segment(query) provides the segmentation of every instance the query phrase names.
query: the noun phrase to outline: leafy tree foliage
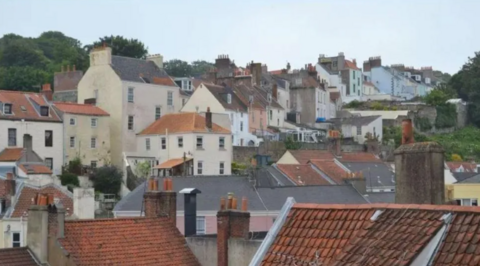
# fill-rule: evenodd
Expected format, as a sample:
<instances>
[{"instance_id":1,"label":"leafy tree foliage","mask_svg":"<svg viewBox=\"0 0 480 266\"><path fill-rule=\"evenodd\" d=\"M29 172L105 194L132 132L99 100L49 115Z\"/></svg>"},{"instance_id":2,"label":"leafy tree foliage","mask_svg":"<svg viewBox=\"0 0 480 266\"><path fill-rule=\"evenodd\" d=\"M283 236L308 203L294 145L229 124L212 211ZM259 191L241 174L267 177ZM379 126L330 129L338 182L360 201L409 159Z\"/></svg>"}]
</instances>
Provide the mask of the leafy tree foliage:
<instances>
[{"instance_id":1,"label":"leafy tree foliage","mask_svg":"<svg viewBox=\"0 0 480 266\"><path fill-rule=\"evenodd\" d=\"M123 180L123 176L122 171L115 166L111 165L106 165L108 166L103 166L98 168L94 170L93 174L91 174L90 179L93 183L95 190L106 194L113 194L117 195L120 191Z\"/></svg>"},{"instance_id":2,"label":"leafy tree foliage","mask_svg":"<svg viewBox=\"0 0 480 266\"><path fill-rule=\"evenodd\" d=\"M199 76L203 74L208 72L209 70L213 68L213 64L206 61L195 61L190 64L188 62L177 59L175 59L165 62L164 67L166 72L170 75L176 77L192 77Z\"/></svg>"},{"instance_id":3,"label":"leafy tree foliage","mask_svg":"<svg viewBox=\"0 0 480 266\"><path fill-rule=\"evenodd\" d=\"M469 102L468 109L468 114L471 122L476 126L480 126L480 52L476 52L474 58L469 58L460 71L454 75L452 77L449 82L449 86L451 86L457 93L460 98L464 100Z\"/></svg>"},{"instance_id":4,"label":"leafy tree foliage","mask_svg":"<svg viewBox=\"0 0 480 266\"><path fill-rule=\"evenodd\" d=\"M129 39L122 36L107 36L99 38L99 41L94 42L92 45L86 45L85 47L88 52L95 47L103 46L104 44L112 48L112 54L115 55L142 59L146 58L148 52L148 48L142 42L137 39Z\"/></svg>"},{"instance_id":5,"label":"leafy tree foliage","mask_svg":"<svg viewBox=\"0 0 480 266\"><path fill-rule=\"evenodd\" d=\"M436 106L445 105L447 100L449 99L449 96L442 90L434 89L424 97L425 103L430 104L428 105Z\"/></svg>"},{"instance_id":6,"label":"leafy tree foliage","mask_svg":"<svg viewBox=\"0 0 480 266\"><path fill-rule=\"evenodd\" d=\"M461 156L457 154L452 154L451 157L451 161L458 162L462 162L463 160Z\"/></svg>"}]
</instances>

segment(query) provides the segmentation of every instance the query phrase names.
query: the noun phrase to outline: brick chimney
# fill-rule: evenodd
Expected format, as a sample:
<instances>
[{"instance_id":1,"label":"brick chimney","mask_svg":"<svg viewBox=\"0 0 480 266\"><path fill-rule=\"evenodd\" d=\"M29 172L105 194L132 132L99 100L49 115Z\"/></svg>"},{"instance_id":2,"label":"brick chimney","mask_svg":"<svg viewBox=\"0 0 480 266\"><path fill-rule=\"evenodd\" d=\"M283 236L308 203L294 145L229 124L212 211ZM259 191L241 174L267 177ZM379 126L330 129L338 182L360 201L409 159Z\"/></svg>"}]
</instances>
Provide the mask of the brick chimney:
<instances>
[{"instance_id":1,"label":"brick chimney","mask_svg":"<svg viewBox=\"0 0 480 266\"><path fill-rule=\"evenodd\" d=\"M260 63L254 63L253 60L249 66L250 68L250 72L252 76L252 80L253 84L259 86L261 85L262 69L262 64Z\"/></svg>"},{"instance_id":2,"label":"brick chimney","mask_svg":"<svg viewBox=\"0 0 480 266\"><path fill-rule=\"evenodd\" d=\"M51 84L47 83L49 84L43 84L42 86L42 90L41 92L45 97L48 101L52 101L53 99L53 93L51 89Z\"/></svg>"},{"instance_id":3,"label":"brick chimney","mask_svg":"<svg viewBox=\"0 0 480 266\"><path fill-rule=\"evenodd\" d=\"M207 113L206 111L205 119L206 127L211 130L212 128L212 114L209 107L207 107Z\"/></svg>"},{"instance_id":4,"label":"brick chimney","mask_svg":"<svg viewBox=\"0 0 480 266\"><path fill-rule=\"evenodd\" d=\"M366 60L368 61L364 61L363 66L363 72L370 72L371 70L371 68L370 61Z\"/></svg>"},{"instance_id":5,"label":"brick chimney","mask_svg":"<svg viewBox=\"0 0 480 266\"><path fill-rule=\"evenodd\" d=\"M445 200L444 167L444 148L435 142L428 142L414 143L412 122L409 118L402 122L402 145L394 151L395 161L395 171L396 185L395 202L402 204L444 204Z\"/></svg>"},{"instance_id":6,"label":"brick chimney","mask_svg":"<svg viewBox=\"0 0 480 266\"><path fill-rule=\"evenodd\" d=\"M230 67L231 62L228 55L219 55L216 60L215 63L215 67L218 69L225 69Z\"/></svg>"},{"instance_id":7,"label":"brick chimney","mask_svg":"<svg viewBox=\"0 0 480 266\"><path fill-rule=\"evenodd\" d=\"M15 195L16 187L16 181L15 181L13 172L8 172L10 173L6 173L6 180L3 182L4 186L4 190L6 194L6 207L12 206L11 205L12 199Z\"/></svg>"},{"instance_id":8,"label":"brick chimney","mask_svg":"<svg viewBox=\"0 0 480 266\"><path fill-rule=\"evenodd\" d=\"M48 254L49 238L60 238L64 236L65 209L59 204L56 205L54 201L54 196L52 192L51 194L37 194L32 200L33 204L29 209L28 213L27 232L27 247L31 250L42 265L48 263Z\"/></svg>"},{"instance_id":9,"label":"brick chimney","mask_svg":"<svg viewBox=\"0 0 480 266\"><path fill-rule=\"evenodd\" d=\"M277 100L278 94L278 88L276 83L275 82L272 86L272 98L275 100Z\"/></svg>"},{"instance_id":10,"label":"brick chimney","mask_svg":"<svg viewBox=\"0 0 480 266\"><path fill-rule=\"evenodd\" d=\"M223 198L221 200L220 209L217 214L217 264L219 266L229 266L228 251L228 243L230 238L239 238L248 239L249 234L250 214L247 210L247 199L244 197L241 204L241 210L237 210L237 198L234 197L233 193L229 193L227 199Z\"/></svg>"},{"instance_id":11,"label":"brick chimney","mask_svg":"<svg viewBox=\"0 0 480 266\"><path fill-rule=\"evenodd\" d=\"M173 190L173 182L171 178L163 178L163 191L159 191L158 186L159 179L152 178L148 180L148 191L144 195L145 216L150 218L157 217L169 217L173 224L176 226L176 194Z\"/></svg>"}]
</instances>

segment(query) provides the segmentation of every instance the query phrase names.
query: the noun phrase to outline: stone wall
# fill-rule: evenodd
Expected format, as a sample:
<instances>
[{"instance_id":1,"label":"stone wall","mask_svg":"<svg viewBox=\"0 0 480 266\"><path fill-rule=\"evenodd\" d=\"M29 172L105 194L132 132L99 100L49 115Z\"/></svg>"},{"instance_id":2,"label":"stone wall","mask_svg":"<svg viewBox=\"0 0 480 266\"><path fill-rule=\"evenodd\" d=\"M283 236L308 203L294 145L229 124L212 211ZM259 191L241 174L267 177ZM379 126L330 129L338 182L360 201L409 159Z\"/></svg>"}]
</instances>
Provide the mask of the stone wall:
<instances>
[{"instance_id":1,"label":"stone wall","mask_svg":"<svg viewBox=\"0 0 480 266\"><path fill-rule=\"evenodd\" d=\"M53 95L53 99L54 101L65 102L72 102L77 103L77 91L75 90L71 90L69 91L64 91L54 92Z\"/></svg>"}]
</instances>

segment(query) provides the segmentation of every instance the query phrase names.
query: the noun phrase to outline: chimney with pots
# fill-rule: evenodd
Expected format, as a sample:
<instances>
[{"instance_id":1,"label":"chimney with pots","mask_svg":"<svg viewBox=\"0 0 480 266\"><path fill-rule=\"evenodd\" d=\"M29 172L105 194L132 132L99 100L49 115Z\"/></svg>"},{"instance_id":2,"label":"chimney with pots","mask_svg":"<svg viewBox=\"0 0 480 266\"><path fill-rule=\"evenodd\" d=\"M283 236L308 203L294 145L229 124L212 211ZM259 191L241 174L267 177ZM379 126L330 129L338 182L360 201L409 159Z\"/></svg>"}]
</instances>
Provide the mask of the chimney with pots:
<instances>
[{"instance_id":1,"label":"chimney with pots","mask_svg":"<svg viewBox=\"0 0 480 266\"><path fill-rule=\"evenodd\" d=\"M220 266L229 266L228 251L228 243L230 238L239 238L248 239L249 234L250 214L247 210L247 199L242 197L241 208L239 211L237 208L237 198L231 193L229 193L227 199L222 198L220 204L220 209L217 214L217 265Z\"/></svg>"},{"instance_id":2,"label":"chimney with pots","mask_svg":"<svg viewBox=\"0 0 480 266\"><path fill-rule=\"evenodd\" d=\"M402 123L402 145L394 151L395 161L395 171L396 185L395 202L401 204L445 204L445 199L444 161L444 150L442 146L435 142L426 142L414 143L413 133L412 119L405 119Z\"/></svg>"},{"instance_id":3,"label":"chimney with pots","mask_svg":"<svg viewBox=\"0 0 480 266\"><path fill-rule=\"evenodd\" d=\"M185 237L196 235L197 230L196 225L197 203L196 205L197 199L197 194L201 194L201 191L195 188L184 188L179 193L184 195L184 233Z\"/></svg>"},{"instance_id":4,"label":"chimney with pots","mask_svg":"<svg viewBox=\"0 0 480 266\"><path fill-rule=\"evenodd\" d=\"M42 265L47 263L48 257L49 238L57 239L58 238L62 238L64 235L65 209L59 204L55 205L53 193L47 194L41 194L39 193L32 199L33 203L28 212L27 233L27 247L31 250Z\"/></svg>"},{"instance_id":5,"label":"chimney with pots","mask_svg":"<svg viewBox=\"0 0 480 266\"><path fill-rule=\"evenodd\" d=\"M212 128L212 114L210 110L210 107L207 107L207 111L205 117L205 119L206 127L211 130Z\"/></svg>"},{"instance_id":6,"label":"chimney with pots","mask_svg":"<svg viewBox=\"0 0 480 266\"><path fill-rule=\"evenodd\" d=\"M368 61L364 61L363 66L363 72L370 72L371 70L371 68L370 61L366 60Z\"/></svg>"},{"instance_id":7,"label":"chimney with pots","mask_svg":"<svg viewBox=\"0 0 480 266\"><path fill-rule=\"evenodd\" d=\"M163 178L163 191L159 191L158 186L159 180L155 178L151 178L147 180L148 184L148 191L144 195L145 216L150 218L159 217L168 217L176 227L176 193L173 189L173 182L171 178Z\"/></svg>"},{"instance_id":8,"label":"chimney with pots","mask_svg":"<svg viewBox=\"0 0 480 266\"><path fill-rule=\"evenodd\" d=\"M231 62L228 55L219 55L216 60L215 63L215 67L218 69L225 69L230 67Z\"/></svg>"},{"instance_id":9,"label":"chimney with pots","mask_svg":"<svg viewBox=\"0 0 480 266\"><path fill-rule=\"evenodd\" d=\"M99 66L111 65L112 61L112 49L104 44L102 47L97 47L92 49L90 53L90 67Z\"/></svg>"},{"instance_id":10,"label":"chimney with pots","mask_svg":"<svg viewBox=\"0 0 480 266\"><path fill-rule=\"evenodd\" d=\"M163 69L163 56L160 54L155 54L153 55L148 55L146 59L148 61L152 61L158 68Z\"/></svg>"},{"instance_id":11,"label":"chimney with pots","mask_svg":"<svg viewBox=\"0 0 480 266\"><path fill-rule=\"evenodd\" d=\"M253 60L249 66L250 68L250 74L251 72L253 84L259 86L261 85L262 69L262 64L260 63L254 63Z\"/></svg>"},{"instance_id":12,"label":"chimney with pots","mask_svg":"<svg viewBox=\"0 0 480 266\"><path fill-rule=\"evenodd\" d=\"M272 86L272 98L276 101L277 101L278 93L278 88L276 83L275 82Z\"/></svg>"},{"instance_id":13,"label":"chimney with pots","mask_svg":"<svg viewBox=\"0 0 480 266\"><path fill-rule=\"evenodd\" d=\"M52 101L53 99L53 93L51 89L51 84L47 83L49 84L44 84L42 85L42 89L41 94L43 94L48 101Z\"/></svg>"}]
</instances>

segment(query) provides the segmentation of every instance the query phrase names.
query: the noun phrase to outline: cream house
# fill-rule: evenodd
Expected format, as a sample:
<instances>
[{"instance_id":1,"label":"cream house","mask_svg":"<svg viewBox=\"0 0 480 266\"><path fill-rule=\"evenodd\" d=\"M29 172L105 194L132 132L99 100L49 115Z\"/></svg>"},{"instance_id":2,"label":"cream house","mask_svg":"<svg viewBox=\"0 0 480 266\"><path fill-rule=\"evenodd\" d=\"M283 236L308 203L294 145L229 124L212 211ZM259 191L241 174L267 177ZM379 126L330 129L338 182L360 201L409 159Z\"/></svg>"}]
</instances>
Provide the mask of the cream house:
<instances>
[{"instance_id":1,"label":"cream house","mask_svg":"<svg viewBox=\"0 0 480 266\"><path fill-rule=\"evenodd\" d=\"M155 161L154 174L163 176L194 175L231 175L232 150L231 131L212 122L212 114L208 109L204 116L194 112L171 114L166 115L160 118L138 134L137 139L137 156L145 158L151 158Z\"/></svg>"},{"instance_id":2,"label":"cream house","mask_svg":"<svg viewBox=\"0 0 480 266\"><path fill-rule=\"evenodd\" d=\"M43 85L42 93L35 93L12 91L0 91L0 151L7 147L13 148L17 147L24 148L35 151L42 160L54 174L60 174L63 163L63 125L60 117L52 107L50 84Z\"/></svg>"},{"instance_id":3,"label":"cream house","mask_svg":"<svg viewBox=\"0 0 480 266\"><path fill-rule=\"evenodd\" d=\"M244 104L234 90L227 87L210 84L201 83L195 91L181 111L184 112L205 112L209 108L213 114L227 114L230 120L230 127L232 134L232 138L233 146L257 146L259 142L258 138L249 132L249 115L247 105Z\"/></svg>"},{"instance_id":4,"label":"cream house","mask_svg":"<svg viewBox=\"0 0 480 266\"><path fill-rule=\"evenodd\" d=\"M110 115L97 106L86 104L56 102L54 106L57 110L63 121L64 131L64 161L68 162L76 158L80 159L83 165L89 165L93 168L101 166L111 161L110 154Z\"/></svg>"},{"instance_id":5,"label":"cream house","mask_svg":"<svg viewBox=\"0 0 480 266\"><path fill-rule=\"evenodd\" d=\"M136 151L136 135L162 116L166 114L178 112L182 104L178 87L163 69L162 55L149 56L146 60L116 56L112 56L110 47L102 47L93 49L90 55L90 66L83 77L78 86L78 103L93 103L110 114L110 129L111 157L112 163L124 169L126 164L125 153Z\"/></svg>"}]
</instances>

